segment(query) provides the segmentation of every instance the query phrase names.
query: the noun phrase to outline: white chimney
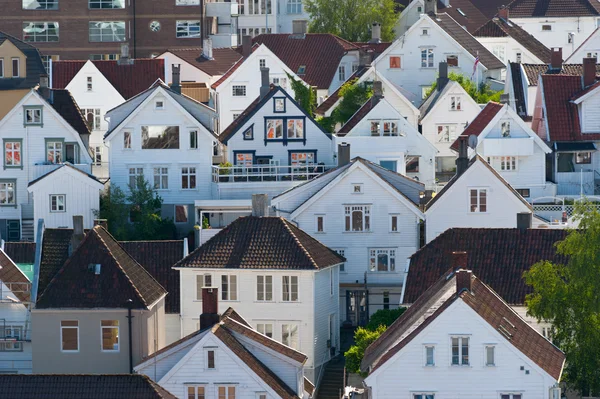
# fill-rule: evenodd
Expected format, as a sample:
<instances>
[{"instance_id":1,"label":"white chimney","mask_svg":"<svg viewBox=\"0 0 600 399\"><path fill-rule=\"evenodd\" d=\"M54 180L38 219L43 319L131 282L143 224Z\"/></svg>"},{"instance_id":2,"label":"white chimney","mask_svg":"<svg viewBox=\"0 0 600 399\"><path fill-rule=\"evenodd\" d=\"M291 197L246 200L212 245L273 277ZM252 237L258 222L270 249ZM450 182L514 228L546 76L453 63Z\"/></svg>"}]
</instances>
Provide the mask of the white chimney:
<instances>
[{"instance_id":1,"label":"white chimney","mask_svg":"<svg viewBox=\"0 0 600 399\"><path fill-rule=\"evenodd\" d=\"M213 60L213 50L212 39L208 38L203 40L203 44L202 55L205 58L209 60Z\"/></svg>"}]
</instances>

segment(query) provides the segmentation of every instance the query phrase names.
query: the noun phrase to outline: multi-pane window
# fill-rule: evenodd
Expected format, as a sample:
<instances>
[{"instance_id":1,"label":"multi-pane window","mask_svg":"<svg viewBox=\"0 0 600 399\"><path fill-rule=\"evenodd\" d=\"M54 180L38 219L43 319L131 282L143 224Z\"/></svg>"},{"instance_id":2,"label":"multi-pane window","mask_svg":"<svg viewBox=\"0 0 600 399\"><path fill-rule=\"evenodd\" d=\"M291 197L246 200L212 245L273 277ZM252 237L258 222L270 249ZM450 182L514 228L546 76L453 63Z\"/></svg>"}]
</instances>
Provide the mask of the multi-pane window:
<instances>
[{"instance_id":1,"label":"multi-pane window","mask_svg":"<svg viewBox=\"0 0 600 399\"><path fill-rule=\"evenodd\" d=\"M272 0L248 0L247 4L247 8L244 9L245 15L260 14L265 14L265 12L272 14ZM254 30L258 31L258 27ZM263 33L265 33L264 28L263 29Z\"/></svg>"},{"instance_id":2,"label":"multi-pane window","mask_svg":"<svg viewBox=\"0 0 600 399\"><path fill-rule=\"evenodd\" d=\"M131 132L125 131L123 137L124 139L123 144L123 148L126 149L131 149Z\"/></svg>"},{"instance_id":3,"label":"multi-pane window","mask_svg":"<svg viewBox=\"0 0 600 399\"><path fill-rule=\"evenodd\" d=\"M79 350L79 329L77 320L61 320L61 349L64 353L69 351L74 352Z\"/></svg>"},{"instance_id":4,"label":"multi-pane window","mask_svg":"<svg viewBox=\"0 0 600 399\"><path fill-rule=\"evenodd\" d=\"M22 143L19 139L19 141L4 141L4 167L22 167L22 159L21 155L22 147Z\"/></svg>"},{"instance_id":5,"label":"multi-pane window","mask_svg":"<svg viewBox=\"0 0 600 399\"><path fill-rule=\"evenodd\" d=\"M0 206L5 205L16 205L16 192L15 188L16 182L14 181L9 181L3 180L5 181L0 181Z\"/></svg>"},{"instance_id":6,"label":"multi-pane window","mask_svg":"<svg viewBox=\"0 0 600 399\"><path fill-rule=\"evenodd\" d=\"M266 128L267 130L267 139L274 140L279 140L283 139L283 119L268 119Z\"/></svg>"},{"instance_id":7,"label":"multi-pane window","mask_svg":"<svg viewBox=\"0 0 600 399\"><path fill-rule=\"evenodd\" d=\"M494 366L495 364L495 346L485 346L485 362L486 366Z\"/></svg>"},{"instance_id":8,"label":"multi-pane window","mask_svg":"<svg viewBox=\"0 0 600 399\"><path fill-rule=\"evenodd\" d=\"M90 21L88 25L89 31L89 42L122 42L126 40L126 29L125 31L126 23L123 21Z\"/></svg>"},{"instance_id":9,"label":"multi-pane window","mask_svg":"<svg viewBox=\"0 0 600 399\"><path fill-rule=\"evenodd\" d=\"M286 108L286 103L285 98L275 98L274 101L274 112L285 112Z\"/></svg>"},{"instance_id":10,"label":"multi-pane window","mask_svg":"<svg viewBox=\"0 0 600 399\"><path fill-rule=\"evenodd\" d=\"M89 57L90 60L119 60L120 58L120 54L90 54Z\"/></svg>"},{"instance_id":11,"label":"multi-pane window","mask_svg":"<svg viewBox=\"0 0 600 399\"><path fill-rule=\"evenodd\" d=\"M504 62L505 60L505 47L503 46L493 46L492 51L493 54L500 60Z\"/></svg>"},{"instance_id":12,"label":"multi-pane window","mask_svg":"<svg viewBox=\"0 0 600 399\"><path fill-rule=\"evenodd\" d=\"M448 66L453 67L458 67L458 55L447 55L446 58L446 62Z\"/></svg>"},{"instance_id":13,"label":"multi-pane window","mask_svg":"<svg viewBox=\"0 0 600 399\"><path fill-rule=\"evenodd\" d=\"M22 26L23 36L23 40L27 42L59 42L59 22L23 22Z\"/></svg>"},{"instance_id":14,"label":"multi-pane window","mask_svg":"<svg viewBox=\"0 0 600 399\"><path fill-rule=\"evenodd\" d=\"M258 323L256 329L258 332L270 338L273 338L273 324L267 323Z\"/></svg>"},{"instance_id":15,"label":"multi-pane window","mask_svg":"<svg viewBox=\"0 0 600 399\"><path fill-rule=\"evenodd\" d=\"M182 173L181 171L182 181L182 189L195 189L196 187L196 168L194 167L182 167Z\"/></svg>"},{"instance_id":16,"label":"multi-pane window","mask_svg":"<svg viewBox=\"0 0 600 399\"><path fill-rule=\"evenodd\" d=\"M323 215L316 215L315 218L315 231L319 233L325 232L324 231L324 222L325 216Z\"/></svg>"},{"instance_id":17,"label":"multi-pane window","mask_svg":"<svg viewBox=\"0 0 600 399\"><path fill-rule=\"evenodd\" d=\"M426 345L425 348L425 365L428 366L434 366L435 364L435 347L431 345Z\"/></svg>"},{"instance_id":18,"label":"multi-pane window","mask_svg":"<svg viewBox=\"0 0 600 399\"><path fill-rule=\"evenodd\" d=\"M298 350L299 337L298 324L291 323L289 324L282 324L282 343L287 346Z\"/></svg>"},{"instance_id":19,"label":"multi-pane window","mask_svg":"<svg viewBox=\"0 0 600 399\"><path fill-rule=\"evenodd\" d=\"M287 122L287 138L290 139L302 139L304 136L304 132L303 128L304 120L302 119L288 119Z\"/></svg>"},{"instance_id":20,"label":"multi-pane window","mask_svg":"<svg viewBox=\"0 0 600 399\"><path fill-rule=\"evenodd\" d=\"M302 0L287 0L287 14L301 14L302 12Z\"/></svg>"},{"instance_id":21,"label":"multi-pane window","mask_svg":"<svg viewBox=\"0 0 600 399\"><path fill-rule=\"evenodd\" d=\"M176 38L200 38L200 20L187 20L185 21L176 21Z\"/></svg>"},{"instance_id":22,"label":"multi-pane window","mask_svg":"<svg viewBox=\"0 0 600 399\"><path fill-rule=\"evenodd\" d=\"M87 91L92 91L93 89L93 80L92 76L88 76L86 80L87 86Z\"/></svg>"},{"instance_id":23,"label":"multi-pane window","mask_svg":"<svg viewBox=\"0 0 600 399\"><path fill-rule=\"evenodd\" d=\"M451 352L452 356L451 363L453 365L469 365L469 337L451 337Z\"/></svg>"},{"instance_id":24,"label":"multi-pane window","mask_svg":"<svg viewBox=\"0 0 600 399\"><path fill-rule=\"evenodd\" d=\"M508 156L506 157L499 157L500 166L500 170L505 171L516 171L517 167L517 158L515 157Z\"/></svg>"},{"instance_id":25,"label":"multi-pane window","mask_svg":"<svg viewBox=\"0 0 600 399\"><path fill-rule=\"evenodd\" d=\"M396 121L383 121L382 125L383 127L383 136L398 136L399 134L398 126L398 122Z\"/></svg>"},{"instance_id":26,"label":"multi-pane window","mask_svg":"<svg viewBox=\"0 0 600 399\"><path fill-rule=\"evenodd\" d=\"M216 399L235 399L236 397L236 387L234 386L218 386L217 388L218 394L218 398Z\"/></svg>"},{"instance_id":27,"label":"multi-pane window","mask_svg":"<svg viewBox=\"0 0 600 399\"><path fill-rule=\"evenodd\" d=\"M237 300L237 275L221 275L221 288L222 300L228 300L233 301Z\"/></svg>"},{"instance_id":28,"label":"multi-pane window","mask_svg":"<svg viewBox=\"0 0 600 399\"><path fill-rule=\"evenodd\" d=\"M379 136L380 134L380 121L376 120L378 121L371 121L371 128L370 128L372 137L373 136Z\"/></svg>"},{"instance_id":29,"label":"multi-pane window","mask_svg":"<svg viewBox=\"0 0 600 399\"><path fill-rule=\"evenodd\" d=\"M501 122L501 133L502 137L510 137L510 122L508 121L503 121L505 122Z\"/></svg>"},{"instance_id":30,"label":"multi-pane window","mask_svg":"<svg viewBox=\"0 0 600 399\"><path fill-rule=\"evenodd\" d=\"M65 212L66 210L66 195L62 194L53 194L51 195L50 196L50 212Z\"/></svg>"},{"instance_id":31,"label":"multi-pane window","mask_svg":"<svg viewBox=\"0 0 600 399\"><path fill-rule=\"evenodd\" d=\"M84 109L82 110L89 128L92 130L101 130L101 110L96 108L97 109ZM88 86L89 90L91 90L90 86L91 82L88 82Z\"/></svg>"},{"instance_id":32,"label":"multi-pane window","mask_svg":"<svg viewBox=\"0 0 600 399\"><path fill-rule=\"evenodd\" d=\"M43 118L42 113L43 111L41 107L36 107L34 108L26 108L25 111L25 125L42 125Z\"/></svg>"},{"instance_id":33,"label":"multi-pane window","mask_svg":"<svg viewBox=\"0 0 600 399\"><path fill-rule=\"evenodd\" d=\"M257 275L257 301L273 301L273 277L269 275Z\"/></svg>"},{"instance_id":34,"label":"multi-pane window","mask_svg":"<svg viewBox=\"0 0 600 399\"><path fill-rule=\"evenodd\" d=\"M390 56L389 59L389 68L392 69L400 69L401 67L401 57L399 56Z\"/></svg>"},{"instance_id":35,"label":"multi-pane window","mask_svg":"<svg viewBox=\"0 0 600 399\"><path fill-rule=\"evenodd\" d=\"M438 142L450 142L455 140L456 136L456 125L437 125Z\"/></svg>"},{"instance_id":36,"label":"multi-pane window","mask_svg":"<svg viewBox=\"0 0 600 399\"><path fill-rule=\"evenodd\" d=\"M251 153L236 153L235 160L235 164L239 166L247 167L251 167L253 164L253 154Z\"/></svg>"},{"instance_id":37,"label":"multi-pane window","mask_svg":"<svg viewBox=\"0 0 600 399\"><path fill-rule=\"evenodd\" d=\"M315 163L315 153L311 152L294 152L290 154L291 166L295 166L296 167L310 165Z\"/></svg>"},{"instance_id":38,"label":"multi-pane window","mask_svg":"<svg viewBox=\"0 0 600 399\"><path fill-rule=\"evenodd\" d=\"M369 266L371 272L384 272L395 271L395 249L369 249Z\"/></svg>"},{"instance_id":39,"label":"multi-pane window","mask_svg":"<svg viewBox=\"0 0 600 399\"><path fill-rule=\"evenodd\" d=\"M425 48L421 50L421 67L424 68L430 68L434 67L434 52L433 48Z\"/></svg>"},{"instance_id":40,"label":"multi-pane window","mask_svg":"<svg viewBox=\"0 0 600 399\"><path fill-rule=\"evenodd\" d=\"M232 88L232 96L246 96L246 85L233 85Z\"/></svg>"},{"instance_id":41,"label":"multi-pane window","mask_svg":"<svg viewBox=\"0 0 600 399\"><path fill-rule=\"evenodd\" d=\"M260 58L262 59L259 59L259 67L261 68L265 68L266 66L266 60L264 58Z\"/></svg>"},{"instance_id":42,"label":"multi-pane window","mask_svg":"<svg viewBox=\"0 0 600 399\"><path fill-rule=\"evenodd\" d=\"M110 351L115 352L119 351L119 320L101 320L102 351Z\"/></svg>"},{"instance_id":43,"label":"multi-pane window","mask_svg":"<svg viewBox=\"0 0 600 399\"><path fill-rule=\"evenodd\" d=\"M345 249L339 248L335 249L332 250L334 251L340 255L340 256L345 257ZM340 271L343 272L345 271L345 263L341 263L340 266Z\"/></svg>"},{"instance_id":44,"label":"multi-pane window","mask_svg":"<svg viewBox=\"0 0 600 399\"><path fill-rule=\"evenodd\" d=\"M129 185L130 189L135 189L138 185L138 181L141 176L142 178L144 174L143 172L143 168L141 167L132 167L130 168L129 169Z\"/></svg>"},{"instance_id":45,"label":"multi-pane window","mask_svg":"<svg viewBox=\"0 0 600 399\"><path fill-rule=\"evenodd\" d=\"M58 10L58 0L22 0L22 8L25 10Z\"/></svg>"},{"instance_id":46,"label":"multi-pane window","mask_svg":"<svg viewBox=\"0 0 600 399\"><path fill-rule=\"evenodd\" d=\"M345 67L344 65L340 65L338 68L338 80L341 81L345 81L346 79Z\"/></svg>"},{"instance_id":47,"label":"multi-pane window","mask_svg":"<svg viewBox=\"0 0 600 399\"><path fill-rule=\"evenodd\" d=\"M390 232L397 232L399 231L398 226L399 215L390 215Z\"/></svg>"},{"instance_id":48,"label":"multi-pane window","mask_svg":"<svg viewBox=\"0 0 600 399\"><path fill-rule=\"evenodd\" d=\"M575 158L575 163L578 164L591 164L591 160L592 154L591 152L577 152Z\"/></svg>"},{"instance_id":49,"label":"multi-pane window","mask_svg":"<svg viewBox=\"0 0 600 399\"><path fill-rule=\"evenodd\" d=\"M281 77L275 77L271 78L271 83L275 85L275 86L279 86L283 88L287 88L287 78Z\"/></svg>"},{"instance_id":50,"label":"multi-pane window","mask_svg":"<svg viewBox=\"0 0 600 399\"><path fill-rule=\"evenodd\" d=\"M212 275L210 274L198 274L200 275L196 275L196 299L198 300L202 300L202 288L208 288L212 287Z\"/></svg>"},{"instance_id":51,"label":"multi-pane window","mask_svg":"<svg viewBox=\"0 0 600 399\"><path fill-rule=\"evenodd\" d=\"M154 184L154 188L157 189L168 189L168 168L166 167L154 167L153 170Z\"/></svg>"},{"instance_id":52,"label":"multi-pane window","mask_svg":"<svg viewBox=\"0 0 600 399\"><path fill-rule=\"evenodd\" d=\"M16 326L6 325L3 332L0 328L0 352L15 351L22 351L23 349L22 343L23 337L23 326ZM8 339L5 341L2 339Z\"/></svg>"},{"instance_id":53,"label":"multi-pane window","mask_svg":"<svg viewBox=\"0 0 600 399\"><path fill-rule=\"evenodd\" d=\"M475 213L482 213L487 212L487 189L470 189L470 212Z\"/></svg>"},{"instance_id":54,"label":"multi-pane window","mask_svg":"<svg viewBox=\"0 0 600 399\"><path fill-rule=\"evenodd\" d=\"M203 386L187 386L187 394L186 399L206 399L205 392L205 387Z\"/></svg>"},{"instance_id":55,"label":"multi-pane window","mask_svg":"<svg viewBox=\"0 0 600 399\"><path fill-rule=\"evenodd\" d=\"M370 231L370 213L371 207L368 205L349 205L344 207L345 211L345 232L357 232Z\"/></svg>"},{"instance_id":56,"label":"multi-pane window","mask_svg":"<svg viewBox=\"0 0 600 399\"><path fill-rule=\"evenodd\" d=\"M46 145L47 155L47 160L49 163L56 164L63 162L63 142L59 141L47 141Z\"/></svg>"},{"instance_id":57,"label":"multi-pane window","mask_svg":"<svg viewBox=\"0 0 600 399\"><path fill-rule=\"evenodd\" d=\"M194 130L189 132L190 145L190 149L197 149L198 147L198 131L196 130Z\"/></svg>"},{"instance_id":58,"label":"multi-pane window","mask_svg":"<svg viewBox=\"0 0 600 399\"><path fill-rule=\"evenodd\" d=\"M88 5L90 9L123 9L125 5L125 4L124 0L88 0Z\"/></svg>"},{"instance_id":59,"label":"multi-pane window","mask_svg":"<svg viewBox=\"0 0 600 399\"><path fill-rule=\"evenodd\" d=\"M412 399L435 399L435 394L433 393L413 393Z\"/></svg>"},{"instance_id":60,"label":"multi-pane window","mask_svg":"<svg viewBox=\"0 0 600 399\"><path fill-rule=\"evenodd\" d=\"M282 276L282 300L285 302L294 302L298 301L298 276Z\"/></svg>"},{"instance_id":61,"label":"multi-pane window","mask_svg":"<svg viewBox=\"0 0 600 399\"><path fill-rule=\"evenodd\" d=\"M500 395L500 399L522 399L522 397L523 397L521 393L503 393L501 394Z\"/></svg>"},{"instance_id":62,"label":"multi-pane window","mask_svg":"<svg viewBox=\"0 0 600 399\"><path fill-rule=\"evenodd\" d=\"M462 109L461 104L461 97L459 96L450 96L450 110L455 111L459 111Z\"/></svg>"},{"instance_id":63,"label":"multi-pane window","mask_svg":"<svg viewBox=\"0 0 600 399\"><path fill-rule=\"evenodd\" d=\"M179 126L141 126L142 136L142 149L180 149L179 136Z\"/></svg>"}]
</instances>

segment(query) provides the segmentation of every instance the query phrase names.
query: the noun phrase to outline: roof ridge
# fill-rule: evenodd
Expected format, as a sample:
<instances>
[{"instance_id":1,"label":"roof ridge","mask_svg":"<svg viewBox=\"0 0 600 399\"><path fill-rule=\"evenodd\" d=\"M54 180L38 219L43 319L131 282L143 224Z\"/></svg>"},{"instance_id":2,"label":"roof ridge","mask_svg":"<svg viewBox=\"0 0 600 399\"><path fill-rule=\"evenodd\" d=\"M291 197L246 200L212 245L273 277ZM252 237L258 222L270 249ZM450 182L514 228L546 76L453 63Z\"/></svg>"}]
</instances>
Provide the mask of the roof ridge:
<instances>
[{"instance_id":1,"label":"roof ridge","mask_svg":"<svg viewBox=\"0 0 600 399\"><path fill-rule=\"evenodd\" d=\"M293 237L295 241L300 248L305 254L316 269L321 269L310 253L304 246L300 241L296 233L290 228L290 224L287 220L282 217L278 217L285 227Z\"/></svg>"}]
</instances>

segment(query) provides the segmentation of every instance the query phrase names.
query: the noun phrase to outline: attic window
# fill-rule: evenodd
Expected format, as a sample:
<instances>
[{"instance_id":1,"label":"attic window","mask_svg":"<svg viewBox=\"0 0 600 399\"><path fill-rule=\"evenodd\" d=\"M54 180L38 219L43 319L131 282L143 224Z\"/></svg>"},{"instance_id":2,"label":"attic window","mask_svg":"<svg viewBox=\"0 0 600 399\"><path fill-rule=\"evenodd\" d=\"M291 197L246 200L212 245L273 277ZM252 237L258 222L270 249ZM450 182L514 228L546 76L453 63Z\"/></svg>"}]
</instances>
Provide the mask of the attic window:
<instances>
[{"instance_id":1,"label":"attic window","mask_svg":"<svg viewBox=\"0 0 600 399\"><path fill-rule=\"evenodd\" d=\"M162 101L156 101L155 104L155 109L158 110L163 110L164 108L164 102Z\"/></svg>"},{"instance_id":2,"label":"attic window","mask_svg":"<svg viewBox=\"0 0 600 399\"><path fill-rule=\"evenodd\" d=\"M306 66L304 65L300 65L302 66L299 66L297 74L300 75L301 75L305 74L306 68Z\"/></svg>"},{"instance_id":3,"label":"attic window","mask_svg":"<svg viewBox=\"0 0 600 399\"><path fill-rule=\"evenodd\" d=\"M501 123L501 133L502 137L510 137L510 122L508 121L506 121Z\"/></svg>"},{"instance_id":4,"label":"attic window","mask_svg":"<svg viewBox=\"0 0 600 399\"><path fill-rule=\"evenodd\" d=\"M93 85L92 78L93 77L89 76L87 78L87 91L92 91L93 89Z\"/></svg>"},{"instance_id":5,"label":"attic window","mask_svg":"<svg viewBox=\"0 0 600 399\"><path fill-rule=\"evenodd\" d=\"M417 7L417 12L420 13L422 13L422 7L420 6Z\"/></svg>"},{"instance_id":6,"label":"attic window","mask_svg":"<svg viewBox=\"0 0 600 399\"><path fill-rule=\"evenodd\" d=\"M458 67L458 55L448 55L446 58L447 65L451 67Z\"/></svg>"},{"instance_id":7,"label":"attic window","mask_svg":"<svg viewBox=\"0 0 600 399\"><path fill-rule=\"evenodd\" d=\"M547 24L543 24L545 25L542 25L542 31L552 31L552 25Z\"/></svg>"},{"instance_id":8,"label":"attic window","mask_svg":"<svg viewBox=\"0 0 600 399\"><path fill-rule=\"evenodd\" d=\"M429 30L428 28L424 28L423 30L422 28L422 36L428 36L429 34Z\"/></svg>"}]
</instances>

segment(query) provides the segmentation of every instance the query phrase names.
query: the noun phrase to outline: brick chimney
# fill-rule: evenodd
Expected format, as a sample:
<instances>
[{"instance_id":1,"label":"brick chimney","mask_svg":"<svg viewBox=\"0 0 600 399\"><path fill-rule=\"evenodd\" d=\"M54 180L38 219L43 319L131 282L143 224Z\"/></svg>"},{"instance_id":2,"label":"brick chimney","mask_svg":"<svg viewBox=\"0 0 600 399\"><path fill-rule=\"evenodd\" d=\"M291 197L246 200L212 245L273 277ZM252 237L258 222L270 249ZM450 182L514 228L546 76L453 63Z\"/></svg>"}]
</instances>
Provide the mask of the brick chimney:
<instances>
[{"instance_id":1,"label":"brick chimney","mask_svg":"<svg viewBox=\"0 0 600 399\"><path fill-rule=\"evenodd\" d=\"M432 14L437 14L437 0L425 0L424 3L424 13L427 14L434 13Z\"/></svg>"},{"instance_id":2,"label":"brick chimney","mask_svg":"<svg viewBox=\"0 0 600 399\"><path fill-rule=\"evenodd\" d=\"M469 161L468 156L468 137L462 135L458 137L459 154L456 160L456 176L462 175L466 170L468 166Z\"/></svg>"},{"instance_id":3,"label":"brick chimney","mask_svg":"<svg viewBox=\"0 0 600 399\"><path fill-rule=\"evenodd\" d=\"M471 283L472 271L463 269L461 269L456 272L456 293L460 293L464 290L471 292L472 287Z\"/></svg>"},{"instance_id":4,"label":"brick chimney","mask_svg":"<svg viewBox=\"0 0 600 399\"><path fill-rule=\"evenodd\" d=\"M551 61L551 63L550 68L553 69L558 70L562 69L562 48L558 47L554 48L552 48Z\"/></svg>"},{"instance_id":5,"label":"brick chimney","mask_svg":"<svg viewBox=\"0 0 600 399\"><path fill-rule=\"evenodd\" d=\"M218 288L202 288L202 313L200 316L200 331L211 327L219 322L218 305Z\"/></svg>"},{"instance_id":6,"label":"brick chimney","mask_svg":"<svg viewBox=\"0 0 600 399\"><path fill-rule=\"evenodd\" d=\"M50 94L51 92L49 88L49 76L46 74L40 74L40 81L38 89L38 93L46 100L50 100Z\"/></svg>"},{"instance_id":7,"label":"brick chimney","mask_svg":"<svg viewBox=\"0 0 600 399\"><path fill-rule=\"evenodd\" d=\"M504 20L504 21L508 21L509 17L509 9L507 6L503 5L502 6L498 8L498 17Z\"/></svg>"},{"instance_id":8,"label":"brick chimney","mask_svg":"<svg viewBox=\"0 0 600 399\"><path fill-rule=\"evenodd\" d=\"M583 87L586 88L595 83L596 77L596 58L583 58Z\"/></svg>"},{"instance_id":9,"label":"brick chimney","mask_svg":"<svg viewBox=\"0 0 600 399\"><path fill-rule=\"evenodd\" d=\"M73 234L71 238L71 242L69 254L70 255L75 251L83 239L84 236L83 217L82 215L73 215Z\"/></svg>"},{"instance_id":10,"label":"brick chimney","mask_svg":"<svg viewBox=\"0 0 600 399\"><path fill-rule=\"evenodd\" d=\"M462 269L466 269L467 267L467 263L468 259L467 252L463 251L453 251L452 254L451 262L451 266L453 270Z\"/></svg>"},{"instance_id":11,"label":"brick chimney","mask_svg":"<svg viewBox=\"0 0 600 399\"><path fill-rule=\"evenodd\" d=\"M251 55L252 41L252 37L248 35L246 35L242 37L242 55L245 59L246 58Z\"/></svg>"}]
</instances>

